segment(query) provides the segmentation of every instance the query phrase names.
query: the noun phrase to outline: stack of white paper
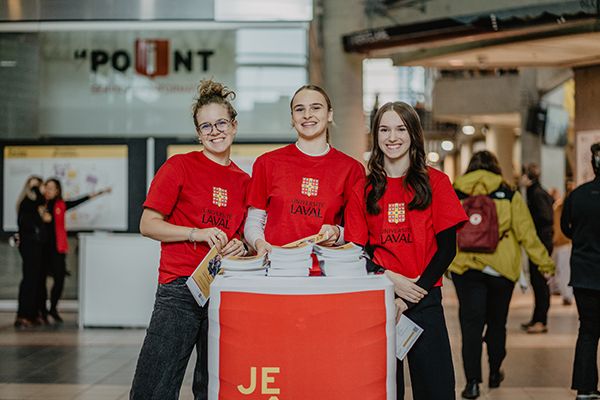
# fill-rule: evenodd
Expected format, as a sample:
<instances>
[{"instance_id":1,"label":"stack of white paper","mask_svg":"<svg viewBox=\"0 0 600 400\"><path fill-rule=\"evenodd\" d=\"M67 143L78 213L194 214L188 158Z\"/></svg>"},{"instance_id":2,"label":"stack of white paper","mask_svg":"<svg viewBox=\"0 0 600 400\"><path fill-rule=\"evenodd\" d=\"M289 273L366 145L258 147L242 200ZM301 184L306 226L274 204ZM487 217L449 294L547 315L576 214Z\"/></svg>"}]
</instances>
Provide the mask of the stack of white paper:
<instances>
[{"instance_id":1,"label":"stack of white paper","mask_svg":"<svg viewBox=\"0 0 600 400\"><path fill-rule=\"evenodd\" d=\"M364 257L362 248L351 243L345 245L334 247L327 247L315 245L314 250L319 260L320 267L324 275L329 276L367 276L366 261Z\"/></svg>"},{"instance_id":2,"label":"stack of white paper","mask_svg":"<svg viewBox=\"0 0 600 400\"><path fill-rule=\"evenodd\" d=\"M312 267L312 257L311 257L313 246L311 243L303 243L296 247L291 247L289 248L273 246L271 251L268 256L270 264L268 271L268 276L282 276L302 277L309 276L311 265Z\"/></svg>"},{"instance_id":3,"label":"stack of white paper","mask_svg":"<svg viewBox=\"0 0 600 400\"><path fill-rule=\"evenodd\" d=\"M221 267L224 276L265 276L267 269L266 261L264 255L262 256L240 257L233 256L222 259L221 263Z\"/></svg>"}]
</instances>

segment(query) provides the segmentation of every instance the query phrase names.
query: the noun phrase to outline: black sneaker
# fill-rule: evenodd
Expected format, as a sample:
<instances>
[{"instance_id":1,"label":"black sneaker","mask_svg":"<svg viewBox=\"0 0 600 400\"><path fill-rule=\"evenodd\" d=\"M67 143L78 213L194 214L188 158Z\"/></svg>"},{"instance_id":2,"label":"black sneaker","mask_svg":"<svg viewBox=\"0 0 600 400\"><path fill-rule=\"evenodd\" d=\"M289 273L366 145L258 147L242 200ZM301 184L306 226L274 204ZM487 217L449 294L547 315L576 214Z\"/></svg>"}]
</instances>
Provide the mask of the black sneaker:
<instances>
[{"instance_id":1,"label":"black sneaker","mask_svg":"<svg viewBox=\"0 0 600 400\"><path fill-rule=\"evenodd\" d=\"M470 380L466 385L464 389L461 393L462 398L471 400L472 399L477 399L480 395L479 385L477 380Z\"/></svg>"},{"instance_id":2,"label":"black sneaker","mask_svg":"<svg viewBox=\"0 0 600 400\"><path fill-rule=\"evenodd\" d=\"M600 400L600 392L596 390L591 392L578 391L576 398L576 400Z\"/></svg>"}]
</instances>

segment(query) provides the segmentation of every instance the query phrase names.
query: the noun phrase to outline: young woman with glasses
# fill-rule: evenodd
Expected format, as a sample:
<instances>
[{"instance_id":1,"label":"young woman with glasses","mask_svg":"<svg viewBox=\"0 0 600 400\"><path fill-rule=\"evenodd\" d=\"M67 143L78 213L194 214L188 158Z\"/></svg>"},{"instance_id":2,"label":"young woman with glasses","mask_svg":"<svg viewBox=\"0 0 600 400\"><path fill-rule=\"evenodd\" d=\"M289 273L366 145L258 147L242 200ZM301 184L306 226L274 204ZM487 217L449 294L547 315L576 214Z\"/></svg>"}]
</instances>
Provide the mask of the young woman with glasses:
<instances>
[{"instance_id":1,"label":"young woman with glasses","mask_svg":"<svg viewBox=\"0 0 600 400\"><path fill-rule=\"evenodd\" d=\"M372 128L373 143L367 180L356 184L345 214L347 241L373 248L373 262L385 269L385 273L394 284L398 309L425 330L407 355L414 400L446 400L455 398L455 382L450 345L441 300L441 278L456 253L456 228L468 219L447 176L442 172L426 166L423 132L418 115L410 105L401 102L385 103L376 113ZM397 361L397 399L404 399L403 362Z\"/></svg>"},{"instance_id":2,"label":"young woman with glasses","mask_svg":"<svg viewBox=\"0 0 600 400\"><path fill-rule=\"evenodd\" d=\"M265 154L259 157L254 164L251 183L248 192L248 217L244 232L247 242L255 248L258 254L263 254L271 249L271 245L280 246L317 233L323 233L328 239L322 244L329 245L343 242L343 229L341 225L344 207L348 199L350 191L355 182L364 176L364 168L358 161L331 147L328 142L328 126L333 120L333 109L328 95L323 89L315 85L305 85L297 90L291 100L291 122L299 137L295 143ZM318 265L313 265L312 275L320 275Z\"/></svg>"},{"instance_id":3,"label":"young woman with glasses","mask_svg":"<svg viewBox=\"0 0 600 400\"><path fill-rule=\"evenodd\" d=\"M236 112L230 101L236 95L221 84L210 80L201 81L193 108L193 119L199 139L203 145L203 150L174 156L167 160L155 176L146 199L139 229L143 235L162 242L159 272L159 282L154 309L138 362L130 394L130 399L177 399L191 352L196 348L197 358L193 378L194 399L207 399L208 387L207 354L208 304L200 308L186 285L186 280L213 246L217 247L223 256L244 255L246 251L239 235L245 216L245 193L250 177L230 160L231 146L237 130Z\"/></svg>"}]
</instances>

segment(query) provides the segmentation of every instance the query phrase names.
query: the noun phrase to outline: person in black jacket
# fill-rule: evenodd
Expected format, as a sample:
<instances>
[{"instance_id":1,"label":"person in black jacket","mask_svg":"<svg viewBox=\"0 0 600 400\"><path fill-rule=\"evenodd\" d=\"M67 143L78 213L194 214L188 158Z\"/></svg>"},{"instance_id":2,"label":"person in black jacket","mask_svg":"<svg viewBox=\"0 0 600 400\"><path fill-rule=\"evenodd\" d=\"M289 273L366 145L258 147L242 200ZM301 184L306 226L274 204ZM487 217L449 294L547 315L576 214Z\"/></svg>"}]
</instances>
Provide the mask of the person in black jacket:
<instances>
[{"instance_id":1,"label":"person in black jacket","mask_svg":"<svg viewBox=\"0 0 600 400\"><path fill-rule=\"evenodd\" d=\"M541 241L548 252L548 254L552 254L553 248L553 205L554 201L552 197L541 185L539 181L540 175L540 167L532 163L527 166L525 173L522 177L521 181L526 187L527 203L536 228L536 232ZM533 314L529 322L521 324L521 327L529 333L547 333L547 317L550 304L550 291L545 277L540 273L537 265L530 260L529 261L530 282L534 293L535 304Z\"/></svg>"},{"instance_id":2,"label":"person in black jacket","mask_svg":"<svg viewBox=\"0 0 600 400\"><path fill-rule=\"evenodd\" d=\"M573 288L578 311L580 324L576 346L572 382L572 389L577 390L577 400L600 399L600 393L598 389L598 375L597 354L600 335L600 142L591 146L592 156L592 164L595 176L594 180L578 187L566 198L561 217L561 229L566 236L572 239L571 268L571 275L570 284Z\"/></svg>"},{"instance_id":3,"label":"person in black jacket","mask_svg":"<svg viewBox=\"0 0 600 400\"><path fill-rule=\"evenodd\" d=\"M22 258L23 277L19 288L17 316L14 325L18 328L28 328L40 324L37 304L38 292L42 278L42 249L46 236L44 222L51 218L45 207L45 201L40 190L42 179L37 176L31 176L27 180L17 202L17 211L19 242L19 251Z\"/></svg>"}]
</instances>

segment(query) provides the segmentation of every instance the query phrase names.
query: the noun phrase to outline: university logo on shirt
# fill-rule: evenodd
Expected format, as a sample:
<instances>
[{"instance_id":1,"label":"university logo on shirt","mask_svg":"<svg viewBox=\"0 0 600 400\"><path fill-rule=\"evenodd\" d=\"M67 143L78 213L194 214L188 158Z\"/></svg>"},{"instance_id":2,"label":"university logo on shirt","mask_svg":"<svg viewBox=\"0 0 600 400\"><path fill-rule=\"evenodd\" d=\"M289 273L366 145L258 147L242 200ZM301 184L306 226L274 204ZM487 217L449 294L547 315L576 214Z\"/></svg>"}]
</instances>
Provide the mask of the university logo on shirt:
<instances>
[{"instance_id":1,"label":"university logo on shirt","mask_svg":"<svg viewBox=\"0 0 600 400\"><path fill-rule=\"evenodd\" d=\"M406 220L405 203L388 203L388 222L397 224Z\"/></svg>"},{"instance_id":2,"label":"university logo on shirt","mask_svg":"<svg viewBox=\"0 0 600 400\"><path fill-rule=\"evenodd\" d=\"M226 189L219 188L217 187L213 187L213 194L212 203L217 206L220 207L226 207L227 205L228 196L227 191Z\"/></svg>"},{"instance_id":3,"label":"university logo on shirt","mask_svg":"<svg viewBox=\"0 0 600 400\"><path fill-rule=\"evenodd\" d=\"M310 178L303 177L302 179L301 194L305 195L309 197L313 196L317 196L318 193L319 181L318 179Z\"/></svg>"}]
</instances>

